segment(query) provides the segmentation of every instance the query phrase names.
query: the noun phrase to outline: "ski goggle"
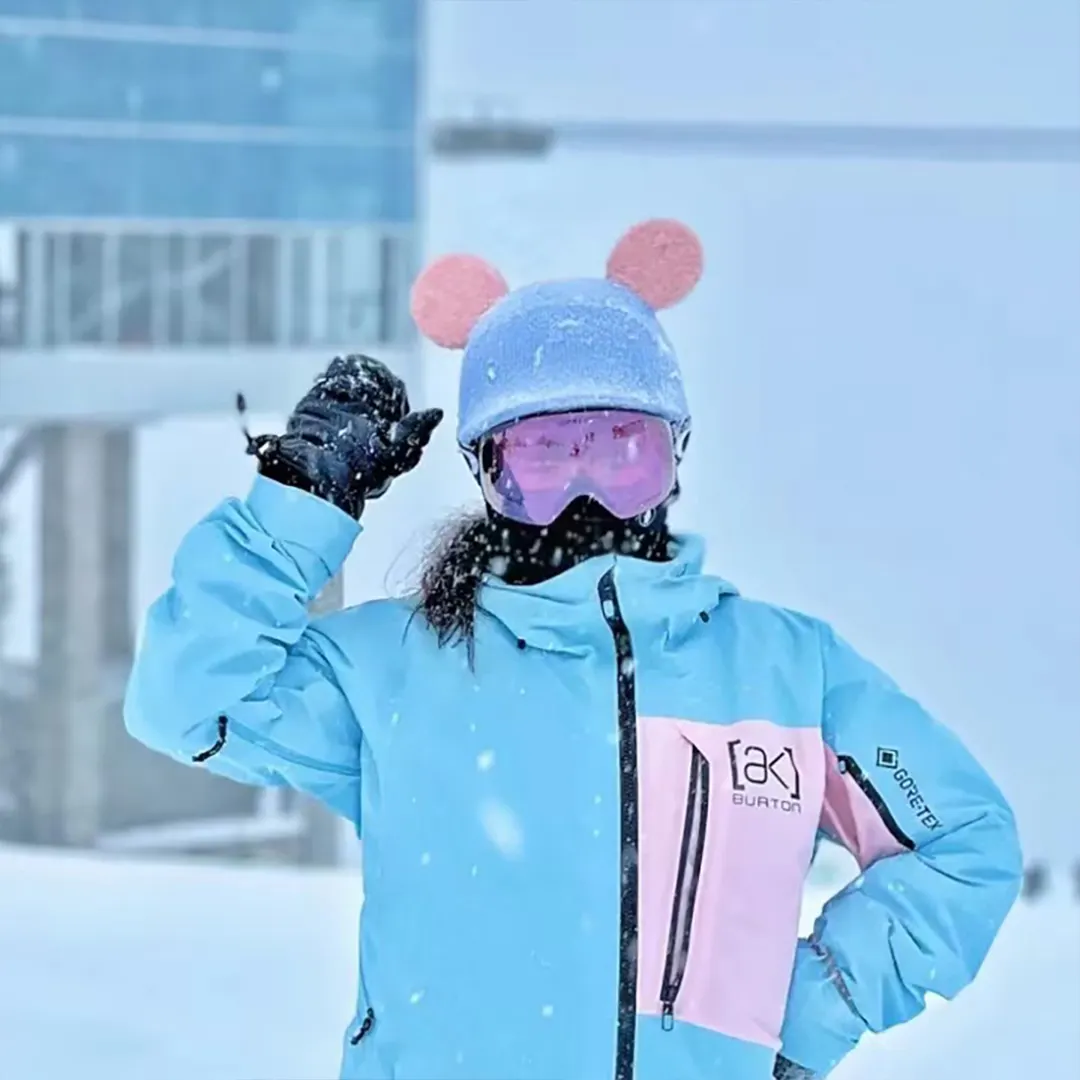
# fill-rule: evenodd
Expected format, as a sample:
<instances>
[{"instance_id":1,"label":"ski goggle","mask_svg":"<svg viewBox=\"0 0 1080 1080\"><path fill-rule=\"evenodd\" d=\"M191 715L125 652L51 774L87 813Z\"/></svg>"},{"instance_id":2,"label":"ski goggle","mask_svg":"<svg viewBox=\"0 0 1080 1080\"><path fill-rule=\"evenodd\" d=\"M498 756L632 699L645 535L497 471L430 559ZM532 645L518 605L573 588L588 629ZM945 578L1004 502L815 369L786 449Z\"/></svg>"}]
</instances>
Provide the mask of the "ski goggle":
<instances>
[{"instance_id":1,"label":"ski goggle","mask_svg":"<svg viewBox=\"0 0 1080 1080\"><path fill-rule=\"evenodd\" d=\"M496 512L515 521L542 526L551 524L575 498L589 495L619 519L630 519L660 505L674 490L678 455L672 428L664 419L638 412L615 410L590 410L529 417L497 429L481 441L476 469L485 500Z\"/></svg>"}]
</instances>

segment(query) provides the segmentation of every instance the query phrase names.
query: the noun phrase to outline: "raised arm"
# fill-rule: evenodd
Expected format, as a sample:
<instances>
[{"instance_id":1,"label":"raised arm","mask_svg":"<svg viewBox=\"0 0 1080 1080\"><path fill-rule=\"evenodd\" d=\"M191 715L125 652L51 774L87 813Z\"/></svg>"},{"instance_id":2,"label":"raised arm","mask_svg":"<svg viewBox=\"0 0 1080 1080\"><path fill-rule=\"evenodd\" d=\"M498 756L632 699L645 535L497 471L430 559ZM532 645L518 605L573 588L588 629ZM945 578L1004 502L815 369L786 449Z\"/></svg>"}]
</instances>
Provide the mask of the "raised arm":
<instances>
[{"instance_id":1,"label":"raised arm","mask_svg":"<svg viewBox=\"0 0 1080 1080\"><path fill-rule=\"evenodd\" d=\"M363 356L336 359L296 408L283 435L251 439L249 449L259 460L259 474L246 500L228 499L187 534L174 561L172 587L152 606L126 694L124 718L130 733L154 749L247 783L291 786L315 795L352 820L358 820L362 722L334 674L348 665L322 620L309 620L308 605L341 565L360 531L358 520L366 500L384 492L394 478L416 466L441 412L411 412L403 383L378 362Z\"/></svg>"},{"instance_id":2,"label":"raised arm","mask_svg":"<svg viewBox=\"0 0 1080 1080\"><path fill-rule=\"evenodd\" d=\"M188 764L198 764L242 782L269 785L287 784L320 797L345 816L358 814L361 727L332 672L333 644L308 617L307 605L343 562L360 528L353 519L318 497L259 476L246 501L228 500L195 526L183 540L174 562L172 586L150 609L125 700L125 719L129 732L145 744Z\"/></svg>"}]
</instances>

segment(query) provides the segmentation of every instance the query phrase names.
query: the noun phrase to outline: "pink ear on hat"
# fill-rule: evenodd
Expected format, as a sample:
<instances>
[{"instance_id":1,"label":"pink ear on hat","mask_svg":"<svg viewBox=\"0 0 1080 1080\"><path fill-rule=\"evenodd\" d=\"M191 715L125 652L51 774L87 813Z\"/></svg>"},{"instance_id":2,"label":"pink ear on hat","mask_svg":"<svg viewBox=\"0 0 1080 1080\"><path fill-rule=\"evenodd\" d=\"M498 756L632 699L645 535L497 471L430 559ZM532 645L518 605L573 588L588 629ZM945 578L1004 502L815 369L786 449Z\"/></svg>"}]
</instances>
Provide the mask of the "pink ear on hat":
<instances>
[{"instance_id":1,"label":"pink ear on hat","mask_svg":"<svg viewBox=\"0 0 1080 1080\"><path fill-rule=\"evenodd\" d=\"M482 316L509 291L507 283L499 272L483 259L470 255L448 255L433 261L419 276L412 287L410 301L411 313L420 330L428 339L445 348L459 349L464 347L473 328Z\"/></svg>"},{"instance_id":2,"label":"pink ear on hat","mask_svg":"<svg viewBox=\"0 0 1080 1080\"><path fill-rule=\"evenodd\" d=\"M616 245L607 261L607 278L628 288L655 310L667 308L684 299L695 287L703 272L703 251L699 237L687 226L675 220L656 219L640 223L626 232Z\"/></svg>"}]
</instances>

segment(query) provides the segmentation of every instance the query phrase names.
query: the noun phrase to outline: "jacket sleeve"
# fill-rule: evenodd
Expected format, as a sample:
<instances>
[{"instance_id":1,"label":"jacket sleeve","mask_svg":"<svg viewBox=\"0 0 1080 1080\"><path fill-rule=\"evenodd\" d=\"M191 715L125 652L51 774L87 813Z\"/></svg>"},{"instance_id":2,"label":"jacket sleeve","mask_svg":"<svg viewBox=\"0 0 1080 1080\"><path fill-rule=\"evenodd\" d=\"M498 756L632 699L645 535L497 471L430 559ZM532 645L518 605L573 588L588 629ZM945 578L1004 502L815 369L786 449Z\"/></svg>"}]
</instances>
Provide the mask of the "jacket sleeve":
<instances>
[{"instance_id":1,"label":"jacket sleeve","mask_svg":"<svg viewBox=\"0 0 1080 1080\"><path fill-rule=\"evenodd\" d=\"M359 531L357 523L340 510L311 495L258 476L247 500L226 500L186 535L174 560L172 587L151 606L125 697L124 714L128 732L154 750L242 782L267 786L290 786L320 798L343 816L359 820L361 728L333 673L334 642L308 616L308 604L340 567Z\"/></svg>"},{"instance_id":2,"label":"jacket sleeve","mask_svg":"<svg viewBox=\"0 0 1080 1080\"><path fill-rule=\"evenodd\" d=\"M884 675L826 628L821 627L824 674L823 727L827 772L822 830L853 852L863 873L826 904L809 940L799 942L782 1035L782 1054L820 1076L826 1076L867 1031L880 1032L913 1018L923 1010L928 992L950 999L973 980L1020 889L1022 862L1013 814L998 789L959 741Z\"/></svg>"}]
</instances>

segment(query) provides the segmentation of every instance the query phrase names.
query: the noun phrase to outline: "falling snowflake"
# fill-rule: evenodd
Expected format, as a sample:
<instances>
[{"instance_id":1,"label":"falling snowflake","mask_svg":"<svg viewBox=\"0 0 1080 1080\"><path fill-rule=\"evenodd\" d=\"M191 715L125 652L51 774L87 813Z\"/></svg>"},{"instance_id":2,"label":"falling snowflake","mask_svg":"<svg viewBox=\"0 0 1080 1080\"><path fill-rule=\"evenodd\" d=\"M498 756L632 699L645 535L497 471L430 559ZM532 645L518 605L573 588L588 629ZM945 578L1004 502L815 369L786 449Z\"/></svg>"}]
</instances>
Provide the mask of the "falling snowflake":
<instances>
[{"instance_id":1,"label":"falling snowflake","mask_svg":"<svg viewBox=\"0 0 1080 1080\"><path fill-rule=\"evenodd\" d=\"M413 991L409 998L410 1004L415 1005L419 1003L424 997L424 990Z\"/></svg>"},{"instance_id":2,"label":"falling snowflake","mask_svg":"<svg viewBox=\"0 0 1080 1080\"><path fill-rule=\"evenodd\" d=\"M477 768L481 771L488 771L493 767L495 760L495 755L493 750L485 750L478 755L477 760Z\"/></svg>"},{"instance_id":3,"label":"falling snowflake","mask_svg":"<svg viewBox=\"0 0 1080 1080\"><path fill-rule=\"evenodd\" d=\"M491 842L505 857L515 859L520 858L523 852L524 840L523 831L517 817L504 803L494 799L487 799L480 805L480 818L483 829Z\"/></svg>"},{"instance_id":4,"label":"falling snowflake","mask_svg":"<svg viewBox=\"0 0 1080 1080\"><path fill-rule=\"evenodd\" d=\"M542 1006L541 1015L545 1018L551 1018L554 1013L554 1006L549 1004Z\"/></svg>"}]
</instances>

